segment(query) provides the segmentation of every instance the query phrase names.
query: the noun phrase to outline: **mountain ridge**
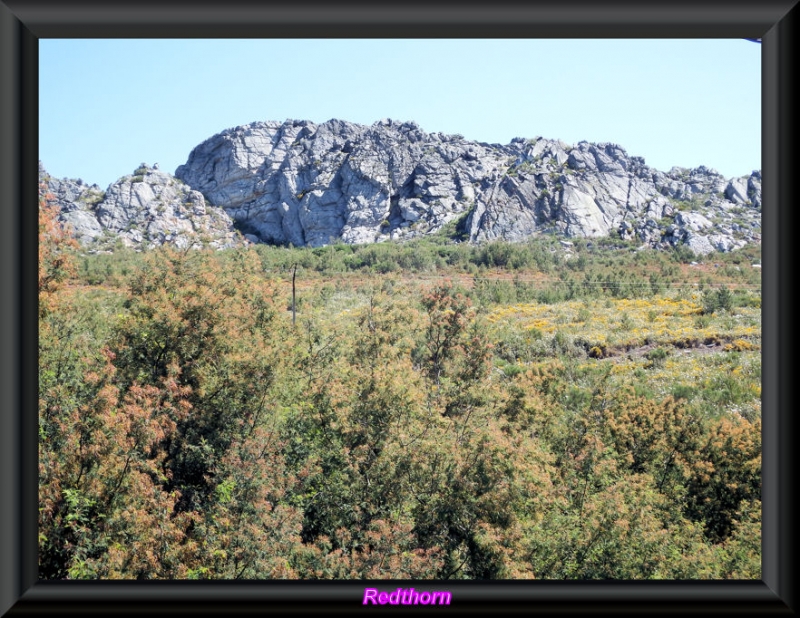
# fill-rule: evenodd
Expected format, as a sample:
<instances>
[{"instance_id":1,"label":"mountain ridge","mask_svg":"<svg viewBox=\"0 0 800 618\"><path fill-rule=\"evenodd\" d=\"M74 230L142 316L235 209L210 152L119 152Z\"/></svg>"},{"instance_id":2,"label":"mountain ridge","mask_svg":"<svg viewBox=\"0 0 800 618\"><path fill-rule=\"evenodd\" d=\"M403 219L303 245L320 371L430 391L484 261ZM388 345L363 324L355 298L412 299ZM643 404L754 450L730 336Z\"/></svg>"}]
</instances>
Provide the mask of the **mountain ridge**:
<instances>
[{"instance_id":1,"label":"mountain ridge","mask_svg":"<svg viewBox=\"0 0 800 618\"><path fill-rule=\"evenodd\" d=\"M197 145L173 175L145 165L110 185L106 192L65 178L54 183L62 219L70 224L83 245L97 245L100 236L116 236L137 249L162 244L208 244L221 248L256 242L318 247L332 242L365 243L410 239L441 232L445 226L456 227L460 240L475 242L502 240L518 242L544 232L569 238L616 236L661 249L683 244L700 256L713 251L730 251L760 240L761 174L757 169L749 176L727 179L710 167L674 168L665 172L648 167L642 157L630 156L619 144L579 142L573 146L559 140L517 137L507 145L470 141L457 134L426 133L415 122L385 119L367 126L335 118L323 123L292 119L284 121L261 121L226 129ZM40 165L40 178L48 177Z\"/></svg>"}]
</instances>

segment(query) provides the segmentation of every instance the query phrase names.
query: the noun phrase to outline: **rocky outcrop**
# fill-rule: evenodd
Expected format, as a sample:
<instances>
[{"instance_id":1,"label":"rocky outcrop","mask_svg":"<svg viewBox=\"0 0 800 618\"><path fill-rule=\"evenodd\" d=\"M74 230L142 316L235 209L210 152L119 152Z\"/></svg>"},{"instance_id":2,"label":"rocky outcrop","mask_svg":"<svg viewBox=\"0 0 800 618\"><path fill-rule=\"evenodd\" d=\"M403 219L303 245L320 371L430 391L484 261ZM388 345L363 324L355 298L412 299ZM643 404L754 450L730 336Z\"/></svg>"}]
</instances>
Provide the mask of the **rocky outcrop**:
<instances>
[{"instance_id":1,"label":"rocky outcrop","mask_svg":"<svg viewBox=\"0 0 800 618\"><path fill-rule=\"evenodd\" d=\"M68 225L78 240L83 244L89 244L101 237L103 233L103 228L97 220L94 210L97 204L104 199L105 194L98 185L86 185L82 179L57 179L50 176L39 162L39 171L40 192L45 191L50 194L52 202L58 207L60 220Z\"/></svg>"},{"instance_id":2,"label":"rocky outcrop","mask_svg":"<svg viewBox=\"0 0 800 618\"><path fill-rule=\"evenodd\" d=\"M96 185L88 186L79 181L53 179L40 165L40 181L44 181L59 207L61 220L69 225L77 239L84 245L94 249L110 248L118 239L125 245L139 249L168 244L181 248L206 245L217 249L236 246L246 242L235 229L232 220L224 210L208 205L200 192L191 189L172 175L143 164L133 174L124 176L111 185L104 193Z\"/></svg>"},{"instance_id":3,"label":"rocky outcrop","mask_svg":"<svg viewBox=\"0 0 800 618\"><path fill-rule=\"evenodd\" d=\"M130 246L143 247L169 243L179 246L196 245L204 241L219 249L245 242L319 246L333 242L364 243L408 239L441 231L470 242L493 240L522 241L542 232L573 237L616 236L660 249L683 244L699 254L733 250L760 239L761 175L757 170L748 177L726 179L711 168L672 168L668 173L649 168L641 157L630 156L618 144L581 142L573 146L557 140L516 138L506 145L471 142L458 135L425 132L416 123L385 120L366 126L335 119L321 124L289 120L282 122L258 122L225 130L197 146L173 176L145 165L111 185L105 192L77 181L49 179L64 221L69 222L82 242L92 244L117 237Z\"/></svg>"},{"instance_id":4,"label":"rocky outcrop","mask_svg":"<svg viewBox=\"0 0 800 618\"><path fill-rule=\"evenodd\" d=\"M226 209L241 230L254 240L270 243L318 246L335 241L365 243L427 235L456 220L461 237L476 242L494 239L520 241L538 233L557 233L569 237L595 237L613 235L659 247L685 243L699 253L736 248L760 240L760 172L739 179L726 179L708 167L678 168L663 172L649 168L641 157L629 156L619 145L582 142L574 146L555 140L517 138L507 145L470 142L457 135L427 134L416 123L384 120L367 127L334 119L321 124L291 120L284 122L259 122L226 130L197 146L175 176L202 193L211 204Z\"/></svg>"},{"instance_id":5,"label":"rocky outcrop","mask_svg":"<svg viewBox=\"0 0 800 618\"><path fill-rule=\"evenodd\" d=\"M177 169L176 176L203 193L212 204L226 208L242 230L266 242L318 246L340 239L348 243L362 243L433 232L467 210L475 194L474 184L491 173L502 174L493 148L467 142L458 137L423 133L416 124L386 121L367 127L337 120L318 125L304 121L257 123L223 132L195 148L186 164Z\"/></svg>"}]
</instances>

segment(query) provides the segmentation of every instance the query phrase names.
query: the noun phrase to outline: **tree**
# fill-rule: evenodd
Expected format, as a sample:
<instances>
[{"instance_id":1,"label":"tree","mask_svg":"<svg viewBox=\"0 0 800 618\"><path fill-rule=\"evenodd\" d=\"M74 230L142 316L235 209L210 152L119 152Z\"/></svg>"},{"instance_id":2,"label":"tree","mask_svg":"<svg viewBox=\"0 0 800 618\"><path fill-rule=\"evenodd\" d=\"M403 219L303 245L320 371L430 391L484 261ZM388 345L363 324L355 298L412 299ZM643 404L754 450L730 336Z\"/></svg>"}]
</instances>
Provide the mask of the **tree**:
<instances>
[{"instance_id":1,"label":"tree","mask_svg":"<svg viewBox=\"0 0 800 618\"><path fill-rule=\"evenodd\" d=\"M692 519L702 522L708 538L714 542L727 541L736 529L737 512L742 511L759 513L750 506L761 500L761 422L759 418L752 422L740 417L730 416L713 421L703 441L699 455L693 460L687 484L688 495L687 512Z\"/></svg>"},{"instance_id":2,"label":"tree","mask_svg":"<svg viewBox=\"0 0 800 618\"><path fill-rule=\"evenodd\" d=\"M243 253L231 263L223 264L207 251L165 249L147 256L143 267L132 280L126 305L127 311L117 328L111 347L118 372L117 382L124 391L136 384L158 386L173 366L175 382L188 389L187 397L193 412L179 422L175 436L165 446L169 455L165 464L170 473L170 486L182 492L179 508L190 510L202 509L208 500L213 500L215 484L211 472L245 423L257 424L270 415L271 403L267 396L280 358L274 346L282 331L275 319L274 289L260 274L260 263L252 252Z\"/></svg>"},{"instance_id":3,"label":"tree","mask_svg":"<svg viewBox=\"0 0 800 618\"><path fill-rule=\"evenodd\" d=\"M70 235L69 230L58 221L58 207L51 201L55 198L48 190L46 182L42 182L39 189L38 246L38 279L39 301L39 318L43 317L53 309L53 304L57 302L56 296L61 291L66 280L75 273L73 250L77 247L77 243Z\"/></svg>"},{"instance_id":4,"label":"tree","mask_svg":"<svg viewBox=\"0 0 800 618\"><path fill-rule=\"evenodd\" d=\"M417 356L430 383L432 400L440 409L442 414L453 417L468 416L471 411L485 404L485 392L481 384L488 374L491 345L487 340L483 330L475 320L475 313L468 298L448 285L436 286L433 291L423 296L422 304L427 313L427 324L424 338Z\"/></svg>"}]
</instances>

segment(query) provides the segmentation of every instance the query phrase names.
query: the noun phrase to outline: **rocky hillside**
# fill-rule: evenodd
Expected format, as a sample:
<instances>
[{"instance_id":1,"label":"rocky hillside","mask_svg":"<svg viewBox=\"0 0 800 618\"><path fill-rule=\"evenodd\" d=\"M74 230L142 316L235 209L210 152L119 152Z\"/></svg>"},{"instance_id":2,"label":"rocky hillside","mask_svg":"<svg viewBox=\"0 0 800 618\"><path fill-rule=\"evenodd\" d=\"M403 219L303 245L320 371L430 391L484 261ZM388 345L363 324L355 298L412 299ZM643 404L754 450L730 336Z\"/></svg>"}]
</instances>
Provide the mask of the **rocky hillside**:
<instances>
[{"instance_id":1,"label":"rocky hillside","mask_svg":"<svg viewBox=\"0 0 800 618\"><path fill-rule=\"evenodd\" d=\"M96 185L87 185L81 180L57 179L50 177L40 163L39 175L40 183L52 195L60 210L60 219L69 225L77 239L84 245L93 249L111 249L118 240L128 247L141 248L154 247L166 243L180 247L208 245L217 248L233 247L246 242L235 229L232 220L223 209L209 206L200 192L191 189L172 175L142 164L133 174L124 176L103 191Z\"/></svg>"},{"instance_id":2,"label":"rocky hillside","mask_svg":"<svg viewBox=\"0 0 800 618\"><path fill-rule=\"evenodd\" d=\"M554 233L569 237L616 236L660 248L684 243L697 254L732 250L760 240L761 176L757 170L748 177L726 179L710 168L655 170L617 145L580 142L576 146L542 138L516 138L506 145L471 142L458 135L428 134L414 123L383 120L368 127L335 119L321 124L290 120L281 122L259 122L222 131L196 147L174 176L145 167L113 184L97 204L98 189L78 185L65 190L62 211L83 239L98 236L92 212L100 229L123 235L130 244L173 242L199 230L215 237L216 247L235 243L234 226L251 242L320 246L331 242L362 243L406 239L438 232L445 226L460 239L478 242L494 239L520 241L538 233ZM139 234L130 234L133 221Z\"/></svg>"}]
</instances>

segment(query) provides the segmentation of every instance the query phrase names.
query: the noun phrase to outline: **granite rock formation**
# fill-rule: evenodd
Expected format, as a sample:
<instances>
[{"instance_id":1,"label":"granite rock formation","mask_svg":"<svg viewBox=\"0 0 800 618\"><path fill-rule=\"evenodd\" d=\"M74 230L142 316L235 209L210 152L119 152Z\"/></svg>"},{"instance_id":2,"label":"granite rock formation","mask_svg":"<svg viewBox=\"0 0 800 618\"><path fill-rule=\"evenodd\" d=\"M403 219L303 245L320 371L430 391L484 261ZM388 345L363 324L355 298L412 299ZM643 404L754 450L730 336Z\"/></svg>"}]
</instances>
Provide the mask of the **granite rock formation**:
<instances>
[{"instance_id":1,"label":"granite rock formation","mask_svg":"<svg viewBox=\"0 0 800 618\"><path fill-rule=\"evenodd\" d=\"M321 124L290 120L283 122L259 122L226 130L197 146L175 174L188 185L202 192L211 204L225 209L244 233L261 242L317 246L336 241L363 243L415 237L435 232L455 220L463 238L477 242L494 239L520 241L540 232L560 233L567 237L597 237L615 234L660 248L684 242L698 253L734 249L760 239L761 173L727 180L713 170L703 167L662 172L649 168L641 157L629 156L619 145L582 142L574 146L555 140L517 138L507 145L471 142L458 135L427 134L416 123L384 120L367 127L335 119Z\"/></svg>"},{"instance_id":2,"label":"granite rock formation","mask_svg":"<svg viewBox=\"0 0 800 618\"><path fill-rule=\"evenodd\" d=\"M657 171L616 144L581 142L573 146L557 140L516 138L506 145L469 141L458 135L425 132L416 123L385 120L367 126L334 119L318 125L310 121L258 122L225 130L198 145L173 175L145 166L113 183L105 192L77 181L49 179L64 220L70 223L83 243L93 243L112 234L132 246L198 244L200 237L219 249L247 241L315 247L335 242L362 243L409 239L445 230L459 239L474 242L493 240L522 241L542 232L571 237L616 236L660 249L684 244L700 255L714 251L729 251L760 240L761 202L761 172L729 180L705 166Z\"/></svg>"},{"instance_id":3,"label":"granite rock formation","mask_svg":"<svg viewBox=\"0 0 800 618\"><path fill-rule=\"evenodd\" d=\"M103 192L97 185L87 186L81 181L51 178L40 164L40 182L44 182L60 209L60 219L68 225L81 243L95 249L109 248L119 240L126 246L139 249L168 244L181 248L206 245L217 249L236 246L246 242L236 230L230 217L223 209L209 206L200 192L191 189L172 175L143 164L130 175L123 176Z\"/></svg>"}]
</instances>

